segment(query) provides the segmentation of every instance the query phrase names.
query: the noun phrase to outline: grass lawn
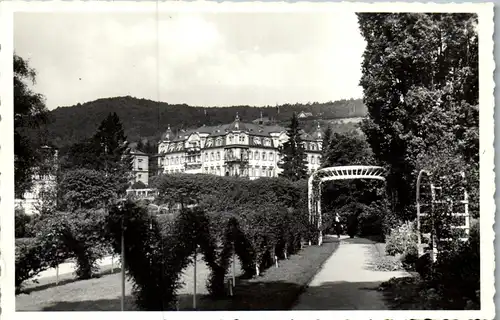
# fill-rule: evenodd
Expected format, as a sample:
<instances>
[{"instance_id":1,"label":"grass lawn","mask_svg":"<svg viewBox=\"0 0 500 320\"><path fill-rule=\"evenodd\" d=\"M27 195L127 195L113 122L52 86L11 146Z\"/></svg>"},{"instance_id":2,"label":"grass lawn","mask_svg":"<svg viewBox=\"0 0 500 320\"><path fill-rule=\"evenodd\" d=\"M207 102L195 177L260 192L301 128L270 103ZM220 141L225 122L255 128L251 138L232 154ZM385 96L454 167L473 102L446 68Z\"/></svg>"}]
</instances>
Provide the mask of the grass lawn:
<instances>
[{"instance_id":1,"label":"grass lawn","mask_svg":"<svg viewBox=\"0 0 500 320\"><path fill-rule=\"evenodd\" d=\"M324 243L321 247L315 246L307 247L287 260L279 261L279 268L273 267L266 270L258 277L251 279L244 279L238 278L233 297L214 300L209 297L205 284L210 270L201 261L197 266L197 310L289 310L302 291L326 260L338 248L338 240L331 238L326 238ZM32 286L27 290L27 294L16 295L16 311L119 311L121 290L120 273L108 274L112 271L108 267L99 278L77 281L71 279L71 275L60 276L59 286L53 286L54 279L42 279L39 285ZM183 280L185 284L179 292L179 310L192 310L193 293L193 267L191 266L185 270ZM131 292L132 282L126 281L126 293L125 310L136 310ZM236 275L241 275L241 270L237 262Z\"/></svg>"}]
</instances>

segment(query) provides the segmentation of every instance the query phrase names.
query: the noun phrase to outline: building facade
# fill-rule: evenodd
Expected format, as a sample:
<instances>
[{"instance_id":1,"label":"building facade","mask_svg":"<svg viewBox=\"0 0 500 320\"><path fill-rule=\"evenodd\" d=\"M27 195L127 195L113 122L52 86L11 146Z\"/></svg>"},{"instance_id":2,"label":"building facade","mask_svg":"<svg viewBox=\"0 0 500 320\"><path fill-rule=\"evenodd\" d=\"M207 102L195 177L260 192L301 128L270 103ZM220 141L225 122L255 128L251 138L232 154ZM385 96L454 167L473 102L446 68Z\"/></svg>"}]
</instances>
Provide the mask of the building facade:
<instances>
[{"instance_id":1,"label":"building facade","mask_svg":"<svg viewBox=\"0 0 500 320\"><path fill-rule=\"evenodd\" d=\"M41 208L49 202L55 201L55 194L57 187L58 155L58 150L50 146L42 146L41 150L43 162L39 167L35 168L32 178L33 183L31 190L25 192L22 199L15 199L15 208L23 210L25 214L31 215L39 213Z\"/></svg>"},{"instance_id":2,"label":"building facade","mask_svg":"<svg viewBox=\"0 0 500 320\"><path fill-rule=\"evenodd\" d=\"M278 166L280 159L279 149L288 139L285 128L273 125L261 125L253 123L243 123L237 115L233 123L217 126L203 126L194 130L182 131L174 137L169 127L159 143L158 152L158 167L163 174L182 173L199 173L212 174L220 176L242 176L254 179L261 177L275 177L282 171ZM322 144L322 133L319 127L311 134L303 133L302 137L306 151L309 172L316 170L320 167Z\"/></svg>"},{"instance_id":3,"label":"building facade","mask_svg":"<svg viewBox=\"0 0 500 320\"><path fill-rule=\"evenodd\" d=\"M141 181L147 186L149 182L149 157L146 153L140 152L142 151L132 150L131 154L133 161L132 169L133 175L133 179L132 183Z\"/></svg>"}]
</instances>

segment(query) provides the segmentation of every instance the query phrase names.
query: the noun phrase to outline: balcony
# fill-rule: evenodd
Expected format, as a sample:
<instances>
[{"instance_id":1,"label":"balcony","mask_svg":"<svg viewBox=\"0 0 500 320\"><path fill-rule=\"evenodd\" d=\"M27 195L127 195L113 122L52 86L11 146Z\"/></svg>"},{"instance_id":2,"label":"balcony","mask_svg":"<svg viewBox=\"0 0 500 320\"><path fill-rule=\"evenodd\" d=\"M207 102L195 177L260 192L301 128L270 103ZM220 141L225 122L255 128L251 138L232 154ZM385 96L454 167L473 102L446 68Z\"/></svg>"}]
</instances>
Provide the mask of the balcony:
<instances>
[{"instance_id":1,"label":"balcony","mask_svg":"<svg viewBox=\"0 0 500 320\"><path fill-rule=\"evenodd\" d=\"M193 156L187 156L186 159L184 166L186 170L195 169L201 168L202 164L201 159L201 157Z\"/></svg>"},{"instance_id":2,"label":"balcony","mask_svg":"<svg viewBox=\"0 0 500 320\"><path fill-rule=\"evenodd\" d=\"M189 146L186 150L187 153L190 154L199 154L201 152L201 148L198 146Z\"/></svg>"},{"instance_id":3,"label":"balcony","mask_svg":"<svg viewBox=\"0 0 500 320\"><path fill-rule=\"evenodd\" d=\"M248 157L243 155L238 157L239 156L230 155L226 155L224 158L225 163L248 163Z\"/></svg>"}]
</instances>

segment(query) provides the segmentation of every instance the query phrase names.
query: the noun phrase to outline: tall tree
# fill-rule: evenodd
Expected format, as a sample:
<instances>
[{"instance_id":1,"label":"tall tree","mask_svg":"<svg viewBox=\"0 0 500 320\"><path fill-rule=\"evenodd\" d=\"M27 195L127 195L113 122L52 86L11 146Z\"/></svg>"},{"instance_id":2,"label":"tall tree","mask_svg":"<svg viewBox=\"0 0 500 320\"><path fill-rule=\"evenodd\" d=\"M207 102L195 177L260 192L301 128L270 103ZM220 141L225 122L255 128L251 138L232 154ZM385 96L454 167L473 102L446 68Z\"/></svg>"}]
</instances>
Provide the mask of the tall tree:
<instances>
[{"instance_id":1,"label":"tall tree","mask_svg":"<svg viewBox=\"0 0 500 320\"><path fill-rule=\"evenodd\" d=\"M110 113L101 123L93 137L76 144L70 147L63 160L63 167L67 170L84 169L95 170L104 174L105 176L112 177L116 183L116 190L113 190L118 194L123 193L127 187L131 177L132 163L132 159L123 127L116 113Z\"/></svg>"},{"instance_id":2,"label":"tall tree","mask_svg":"<svg viewBox=\"0 0 500 320\"><path fill-rule=\"evenodd\" d=\"M322 149L321 166L325 168L324 161L325 163L325 159L330 149L330 143L332 139L333 132L330 125L328 125L324 132L323 136L322 145Z\"/></svg>"},{"instance_id":3,"label":"tall tree","mask_svg":"<svg viewBox=\"0 0 500 320\"><path fill-rule=\"evenodd\" d=\"M306 178L308 177L306 155L304 145L301 137L301 133L299 121L295 113L294 113L291 119L290 125L287 131L288 139L279 150L282 157L281 162L277 165L283 170L280 175L281 176L294 181Z\"/></svg>"},{"instance_id":4,"label":"tall tree","mask_svg":"<svg viewBox=\"0 0 500 320\"><path fill-rule=\"evenodd\" d=\"M435 146L448 145L458 146L457 153L473 160L478 159L478 141L477 137L478 119L478 59L477 14L447 14L407 13L390 14L359 13L358 18L361 33L367 44L363 57L361 85L364 91L364 101L368 109L369 116L362 126L376 157L390 168L388 183L394 209L406 218L413 218L414 184L418 170L416 160L420 154L428 152Z\"/></svg>"},{"instance_id":5,"label":"tall tree","mask_svg":"<svg viewBox=\"0 0 500 320\"><path fill-rule=\"evenodd\" d=\"M15 196L20 197L32 187L32 179L37 167L43 159L43 154L37 151L40 144L35 141L27 135L25 129L37 129L48 120L48 111L45 105L44 97L40 94L33 92L29 85L36 83L36 70L30 67L27 61L14 53L13 62L14 76L13 80L14 84L14 149L15 161L14 165L15 169Z\"/></svg>"}]
</instances>

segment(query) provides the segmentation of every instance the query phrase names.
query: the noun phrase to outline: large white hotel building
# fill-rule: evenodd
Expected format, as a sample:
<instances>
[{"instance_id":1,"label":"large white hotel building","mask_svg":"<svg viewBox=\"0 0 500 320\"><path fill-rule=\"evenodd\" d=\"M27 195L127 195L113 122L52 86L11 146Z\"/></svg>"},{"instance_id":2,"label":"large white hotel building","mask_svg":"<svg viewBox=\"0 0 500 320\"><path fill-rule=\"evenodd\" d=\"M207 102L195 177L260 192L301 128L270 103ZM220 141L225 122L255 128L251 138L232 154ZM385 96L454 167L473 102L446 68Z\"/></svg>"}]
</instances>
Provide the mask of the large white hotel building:
<instances>
[{"instance_id":1,"label":"large white hotel building","mask_svg":"<svg viewBox=\"0 0 500 320\"><path fill-rule=\"evenodd\" d=\"M179 132L178 136L173 135L169 127L162 137L158 149L158 163L159 171L166 174L177 173L203 173L224 176L244 176L253 179L260 177L276 177L281 170L278 166L280 159L278 148L284 144L288 139L286 128L274 125L267 125L241 122L237 114L235 119L232 123L218 126L203 126L196 129ZM319 126L312 134L302 133L302 137L307 156L308 168L310 172L318 169L320 165L322 145L322 132Z\"/></svg>"}]
</instances>

